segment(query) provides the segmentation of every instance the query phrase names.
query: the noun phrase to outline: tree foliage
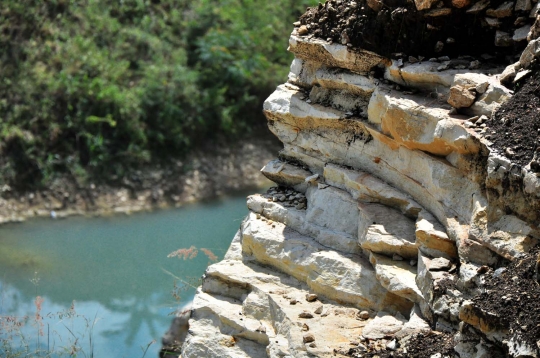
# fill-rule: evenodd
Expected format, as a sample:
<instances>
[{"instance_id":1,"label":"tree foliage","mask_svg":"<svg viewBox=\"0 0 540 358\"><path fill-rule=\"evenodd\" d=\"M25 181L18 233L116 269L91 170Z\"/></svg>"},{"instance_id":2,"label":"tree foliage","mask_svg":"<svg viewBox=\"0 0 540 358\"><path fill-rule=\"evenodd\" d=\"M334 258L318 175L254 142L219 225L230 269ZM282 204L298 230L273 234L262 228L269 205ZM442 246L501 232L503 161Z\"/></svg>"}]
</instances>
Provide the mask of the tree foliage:
<instances>
[{"instance_id":1,"label":"tree foliage","mask_svg":"<svg viewBox=\"0 0 540 358\"><path fill-rule=\"evenodd\" d=\"M201 143L220 134L233 137L254 127L260 119L261 102L286 75L291 56L285 51L292 23L313 0L275 0L271 2L247 0L29 0L4 0L0 12L0 183L21 187L47 185L55 176L67 174L81 182L124 175L136 167L166 158L184 155Z\"/></svg>"}]
</instances>

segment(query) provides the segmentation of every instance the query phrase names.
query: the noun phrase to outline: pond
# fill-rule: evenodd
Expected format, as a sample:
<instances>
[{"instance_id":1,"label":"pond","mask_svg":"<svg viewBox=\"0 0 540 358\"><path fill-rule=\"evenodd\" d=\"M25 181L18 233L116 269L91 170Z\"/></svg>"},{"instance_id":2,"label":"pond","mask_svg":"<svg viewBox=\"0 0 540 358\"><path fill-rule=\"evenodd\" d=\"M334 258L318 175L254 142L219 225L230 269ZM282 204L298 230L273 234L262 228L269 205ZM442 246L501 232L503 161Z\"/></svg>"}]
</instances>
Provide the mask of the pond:
<instances>
[{"instance_id":1,"label":"pond","mask_svg":"<svg viewBox=\"0 0 540 358\"><path fill-rule=\"evenodd\" d=\"M81 349L77 356L112 357L143 357L147 348L146 357L157 357L161 344L161 337L168 328L174 311L191 300L199 279L210 262L222 258L247 211L244 194L208 202L189 205L182 208L122 216L90 218L74 217L65 220L37 219L20 224L11 224L0 227L0 351L2 338L13 335L12 345L27 344L32 352L38 348L58 352L69 351L74 344ZM176 256L168 257L171 252L193 246L197 249L179 251ZM25 321L19 332L18 321Z\"/></svg>"}]
</instances>

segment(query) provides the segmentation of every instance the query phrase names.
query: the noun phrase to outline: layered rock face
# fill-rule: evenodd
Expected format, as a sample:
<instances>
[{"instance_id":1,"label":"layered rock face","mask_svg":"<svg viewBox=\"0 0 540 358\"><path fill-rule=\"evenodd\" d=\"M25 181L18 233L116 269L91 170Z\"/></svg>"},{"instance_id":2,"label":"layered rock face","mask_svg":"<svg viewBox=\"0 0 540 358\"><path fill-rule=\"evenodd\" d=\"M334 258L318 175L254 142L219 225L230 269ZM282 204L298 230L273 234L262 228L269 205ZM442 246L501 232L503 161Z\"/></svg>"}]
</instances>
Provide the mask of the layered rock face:
<instances>
[{"instance_id":1,"label":"layered rock face","mask_svg":"<svg viewBox=\"0 0 540 358\"><path fill-rule=\"evenodd\" d=\"M452 343L453 355L463 357L539 357L540 336L535 338L537 327L507 326L508 318L484 307L477 297L491 293L485 282L506 277L504 266L518 266L540 239L535 209L540 195L540 178L526 167L517 171L511 161L492 151L482 126L472 124L483 116L490 117L500 104L512 97L512 92L501 85L497 74L503 69L471 70L467 68L440 70L440 63L428 62L402 64L367 51L351 51L345 46L299 35L296 29L291 36L289 50L295 54L287 84L280 85L263 105L270 129L285 146L276 159L265 165L261 172L278 185L267 192L247 197L249 212L223 261L208 267L193 302L189 330L181 351L181 357L323 357L340 355L367 356L375 352L407 357L407 342L416 336L447 335ZM452 106L459 107L463 96L469 102L458 114ZM512 180L529 183L512 186ZM375 72L385 74L375 79Z\"/></svg>"}]
</instances>

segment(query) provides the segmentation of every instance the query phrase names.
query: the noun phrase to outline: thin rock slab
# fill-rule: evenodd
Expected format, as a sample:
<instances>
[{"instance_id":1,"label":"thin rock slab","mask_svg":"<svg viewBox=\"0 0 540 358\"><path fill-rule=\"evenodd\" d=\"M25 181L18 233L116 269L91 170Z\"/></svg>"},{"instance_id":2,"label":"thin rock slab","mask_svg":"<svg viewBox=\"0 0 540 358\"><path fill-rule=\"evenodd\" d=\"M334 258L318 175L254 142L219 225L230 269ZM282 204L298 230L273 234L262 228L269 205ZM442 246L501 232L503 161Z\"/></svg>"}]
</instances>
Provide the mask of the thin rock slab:
<instances>
[{"instance_id":1,"label":"thin rock slab","mask_svg":"<svg viewBox=\"0 0 540 358\"><path fill-rule=\"evenodd\" d=\"M380 311L374 319L369 322L363 329L362 336L367 339L376 340L395 336L403 327L407 320L403 316L399 315L394 316L387 313L388 312Z\"/></svg>"}]
</instances>

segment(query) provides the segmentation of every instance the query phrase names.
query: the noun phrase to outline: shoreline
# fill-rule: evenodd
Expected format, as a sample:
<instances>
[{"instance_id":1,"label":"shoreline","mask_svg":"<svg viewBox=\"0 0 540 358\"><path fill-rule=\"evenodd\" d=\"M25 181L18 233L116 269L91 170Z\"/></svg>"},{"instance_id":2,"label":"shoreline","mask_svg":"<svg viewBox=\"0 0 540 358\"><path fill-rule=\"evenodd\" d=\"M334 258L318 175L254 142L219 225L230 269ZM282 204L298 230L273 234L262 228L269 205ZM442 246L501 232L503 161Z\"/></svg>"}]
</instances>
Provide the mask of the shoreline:
<instances>
[{"instance_id":1,"label":"shoreline","mask_svg":"<svg viewBox=\"0 0 540 358\"><path fill-rule=\"evenodd\" d=\"M215 145L211 148L194 151L187 160L173 160L167 167L157 166L135 171L129 178L123 178L120 185L96 185L91 183L84 187L78 187L74 181L67 178L56 179L47 190L13 193L5 186L1 188L0 199L0 225L25 221L29 219L49 217L58 219L76 215L87 216L105 216L173 208L200 201L229 195L236 192L263 187L272 183L259 172L266 162L274 158L277 145L273 138L260 137L241 140L238 147Z\"/></svg>"}]
</instances>

